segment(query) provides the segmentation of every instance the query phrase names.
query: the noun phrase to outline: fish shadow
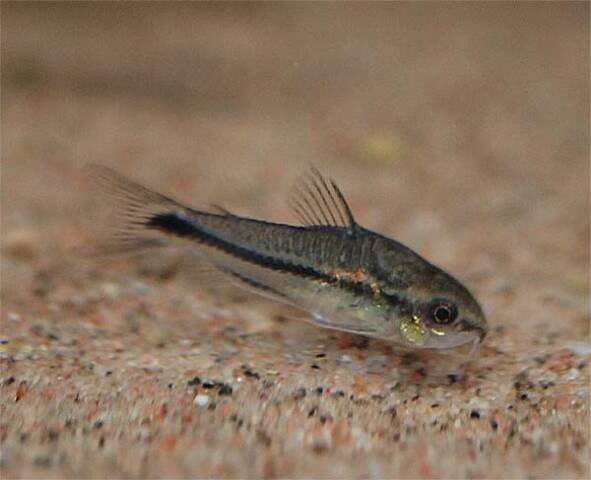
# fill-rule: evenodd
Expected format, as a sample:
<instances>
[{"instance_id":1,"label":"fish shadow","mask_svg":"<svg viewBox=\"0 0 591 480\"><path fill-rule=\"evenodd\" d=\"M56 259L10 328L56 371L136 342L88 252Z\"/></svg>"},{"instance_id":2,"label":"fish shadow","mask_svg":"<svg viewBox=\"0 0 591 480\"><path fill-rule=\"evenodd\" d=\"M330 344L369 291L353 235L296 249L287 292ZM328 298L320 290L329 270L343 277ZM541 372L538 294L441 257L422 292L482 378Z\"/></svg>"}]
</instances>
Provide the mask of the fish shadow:
<instances>
[{"instance_id":1,"label":"fish shadow","mask_svg":"<svg viewBox=\"0 0 591 480\"><path fill-rule=\"evenodd\" d=\"M414 349L399 346L383 340L351 333L319 328L309 323L302 323L291 319L279 318L275 328L244 336L247 343L253 343L253 348L261 348L279 353L290 358L303 368L308 368L313 371L315 377L331 377L337 375L360 375L367 378L373 383L414 385L419 386L447 386L452 385L468 387L478 380L479 371L478 358L466 366L470 346L446 350Z\"/></svg>"}]
</instances>

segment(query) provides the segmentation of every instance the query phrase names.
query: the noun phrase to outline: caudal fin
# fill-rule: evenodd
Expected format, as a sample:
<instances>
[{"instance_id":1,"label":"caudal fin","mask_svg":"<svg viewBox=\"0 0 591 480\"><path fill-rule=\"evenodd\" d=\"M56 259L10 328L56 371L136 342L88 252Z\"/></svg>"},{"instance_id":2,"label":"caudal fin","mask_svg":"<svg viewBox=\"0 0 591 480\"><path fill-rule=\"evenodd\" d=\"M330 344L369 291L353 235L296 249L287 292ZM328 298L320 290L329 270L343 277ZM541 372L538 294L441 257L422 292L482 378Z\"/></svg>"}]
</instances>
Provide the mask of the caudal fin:
<instances>
[{"instance_id":1,"label":"caudal fin","mask_svg":"<svg viewBox=\"0 0 591 480\"><path fill-rule=\"evenodd\" d=\"M98 195L98 207L105 219L99 227L98 238L96 244L82 249L83 254L97 255L135 252L148 248L163 246L167 244L167 237L156 229L150 228L150 222L159 216L185 211L186 207L174 200L126 178L112 169L100 165L92 164L85 167L86 176L92 188Z\"/></svg>"}]
</instances>

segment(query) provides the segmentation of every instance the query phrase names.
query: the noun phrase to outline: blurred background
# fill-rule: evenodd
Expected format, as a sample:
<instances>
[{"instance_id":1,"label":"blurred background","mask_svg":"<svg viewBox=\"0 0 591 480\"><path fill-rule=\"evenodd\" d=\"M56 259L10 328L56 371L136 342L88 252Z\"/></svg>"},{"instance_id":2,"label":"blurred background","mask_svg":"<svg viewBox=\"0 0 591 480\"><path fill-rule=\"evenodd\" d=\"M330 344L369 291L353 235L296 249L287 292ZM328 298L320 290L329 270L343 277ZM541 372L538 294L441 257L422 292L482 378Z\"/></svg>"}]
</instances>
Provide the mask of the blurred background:
<instances>
[{"instance_id":1,"label":"blurred background","mask_svg":"<svg viewBox=\"0 0 591 480\"><path fill-rule=\"evenodd\" d=\"M363 223L443 256L444 263L456 256L472 261L464 250L447 245L472 236L476 256L487 251L496 258L520 255L523 268L542 267L528 244L533 243L550 253L543 263L568 259L574 264L586 263L587 248L574 248L554 222L562 222L581 239L587 230L588 156L588 4L504 4L313 4L13 3L4 3L2 43L3 182L4 232L17 225L38 228L69 228L75 208L85 205L89 194L75 192L83 163L104 163L199 206L214 200L246 214L291 222L284 198L289 185L310 162L340 182ZM515 243L515 222L541 226L543 217L545 227Z\"/></svg>"},{"instance_id":2,"label":"blurred background","mask_svg":"<svg viewBox=\"0 0 591 480\"><path fill-rule=\"evenodd\" d=\"M15 222L25 211L38 214L37 222L55 221L51 213L68 211L79 166L89 162L107 164L198 204L215 200L251 214L284 219L286 186L311 162L341 182L365 222L397 234L408 228L453 230L454 222L499 223L489 234L499 234L500 210L506 219L531 216L543 204L585 229L586 220L573 207L585 205L588 182L588 6L582 3L505 5L363 4L96 4L7 3L3 10L3 105L5 222Z\"/></svg>"},{"instance_id":3,"label":"blurred background","mask_svg":"<svg viewBox=\"0 0 591 480\"><path fill-rule=\"evenodd\" d=\"M52 317L49 299L69 298L96 278L103 278L102 263L89 274L71 254L71 248L90 241L96 201L83 179L83 164L101 163L197 207L216 202L238 213L274 221L295 222L286 202L289 186L310 163L341 184L360 224L400 240L467 281L479 296L492 322L518 342L527 342L541 332L570 341L588 336L589 244L589 4L585 2L345 3L270 3L2 2L2 277L4 310ZM379 470L383 475L421 471L402 468ZM39 281L50 293L38 296ZM347 458L336 463L347 471Z\"/></svg>"}]
</instances>

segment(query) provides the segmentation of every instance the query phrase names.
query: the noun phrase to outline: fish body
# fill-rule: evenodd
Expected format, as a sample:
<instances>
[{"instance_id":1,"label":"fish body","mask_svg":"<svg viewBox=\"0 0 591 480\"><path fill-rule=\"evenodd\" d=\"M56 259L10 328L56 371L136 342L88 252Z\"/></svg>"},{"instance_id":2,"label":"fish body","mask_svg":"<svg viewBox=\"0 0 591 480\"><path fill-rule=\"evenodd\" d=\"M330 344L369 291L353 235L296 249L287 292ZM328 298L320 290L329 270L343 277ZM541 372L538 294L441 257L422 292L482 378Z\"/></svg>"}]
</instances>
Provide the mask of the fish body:
<instances>
[{"instance_id":1,"label":"fish body","mask_svg":"<svg viewBox=\"0 0 591 480\"><path fill-rule=\"evenodd\" d=\"M333 181L324 179L314 168L295 191L292 206L305 225L278 224L235 215L220 207L211 212L192 208L131 181L107 168L95 166L90 168L93 175L110 195L122 221L105 245L108 250L131 251L146 246L160 245L164 239L178 239L190 242L206 260L244 287L309 312L311 321L319 326L366 335L414 348L450 348L470 342L480 343L487 332L486 319L478 303L469 291L456 279L399 242L364 228L356 222L342 193Z\"/></svg>"}]
</instances>

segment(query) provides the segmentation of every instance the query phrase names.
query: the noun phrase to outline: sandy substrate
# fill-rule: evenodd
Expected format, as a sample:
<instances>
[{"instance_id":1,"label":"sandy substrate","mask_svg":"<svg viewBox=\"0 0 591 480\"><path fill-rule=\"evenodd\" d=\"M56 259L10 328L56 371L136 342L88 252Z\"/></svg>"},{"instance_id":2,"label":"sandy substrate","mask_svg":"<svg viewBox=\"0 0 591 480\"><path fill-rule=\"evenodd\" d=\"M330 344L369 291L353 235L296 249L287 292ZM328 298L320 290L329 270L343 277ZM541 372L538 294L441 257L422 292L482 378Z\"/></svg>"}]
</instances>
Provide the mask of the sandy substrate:
<instances>
[{"instance_id":1,"label":"sandy substrate","mask_svg":"<svg viewBox=\"0 0 591 480\"><path fill-rule=\"evenodd\" d=\"M591 349L589 338L589 4L579 3L492 4L270 5L50 5L2 3L2 313L0 329L1 477L368 477L589 478L589 385ZM102 208L83 178L81 167L88 162L106 164L198 207L215 201L236 212L275 221L294 222L285 200L291 183L309 162L340 182L360 223L404 242L464 280L481 300L492 330L464 379L454 373L465 352L407 353L385 343L320 329L291 317L293 310L235 291L197 265L187 252L172 250L131 258L82 259L74 249L92 243Z\"/></svg>"}]
</instances>

